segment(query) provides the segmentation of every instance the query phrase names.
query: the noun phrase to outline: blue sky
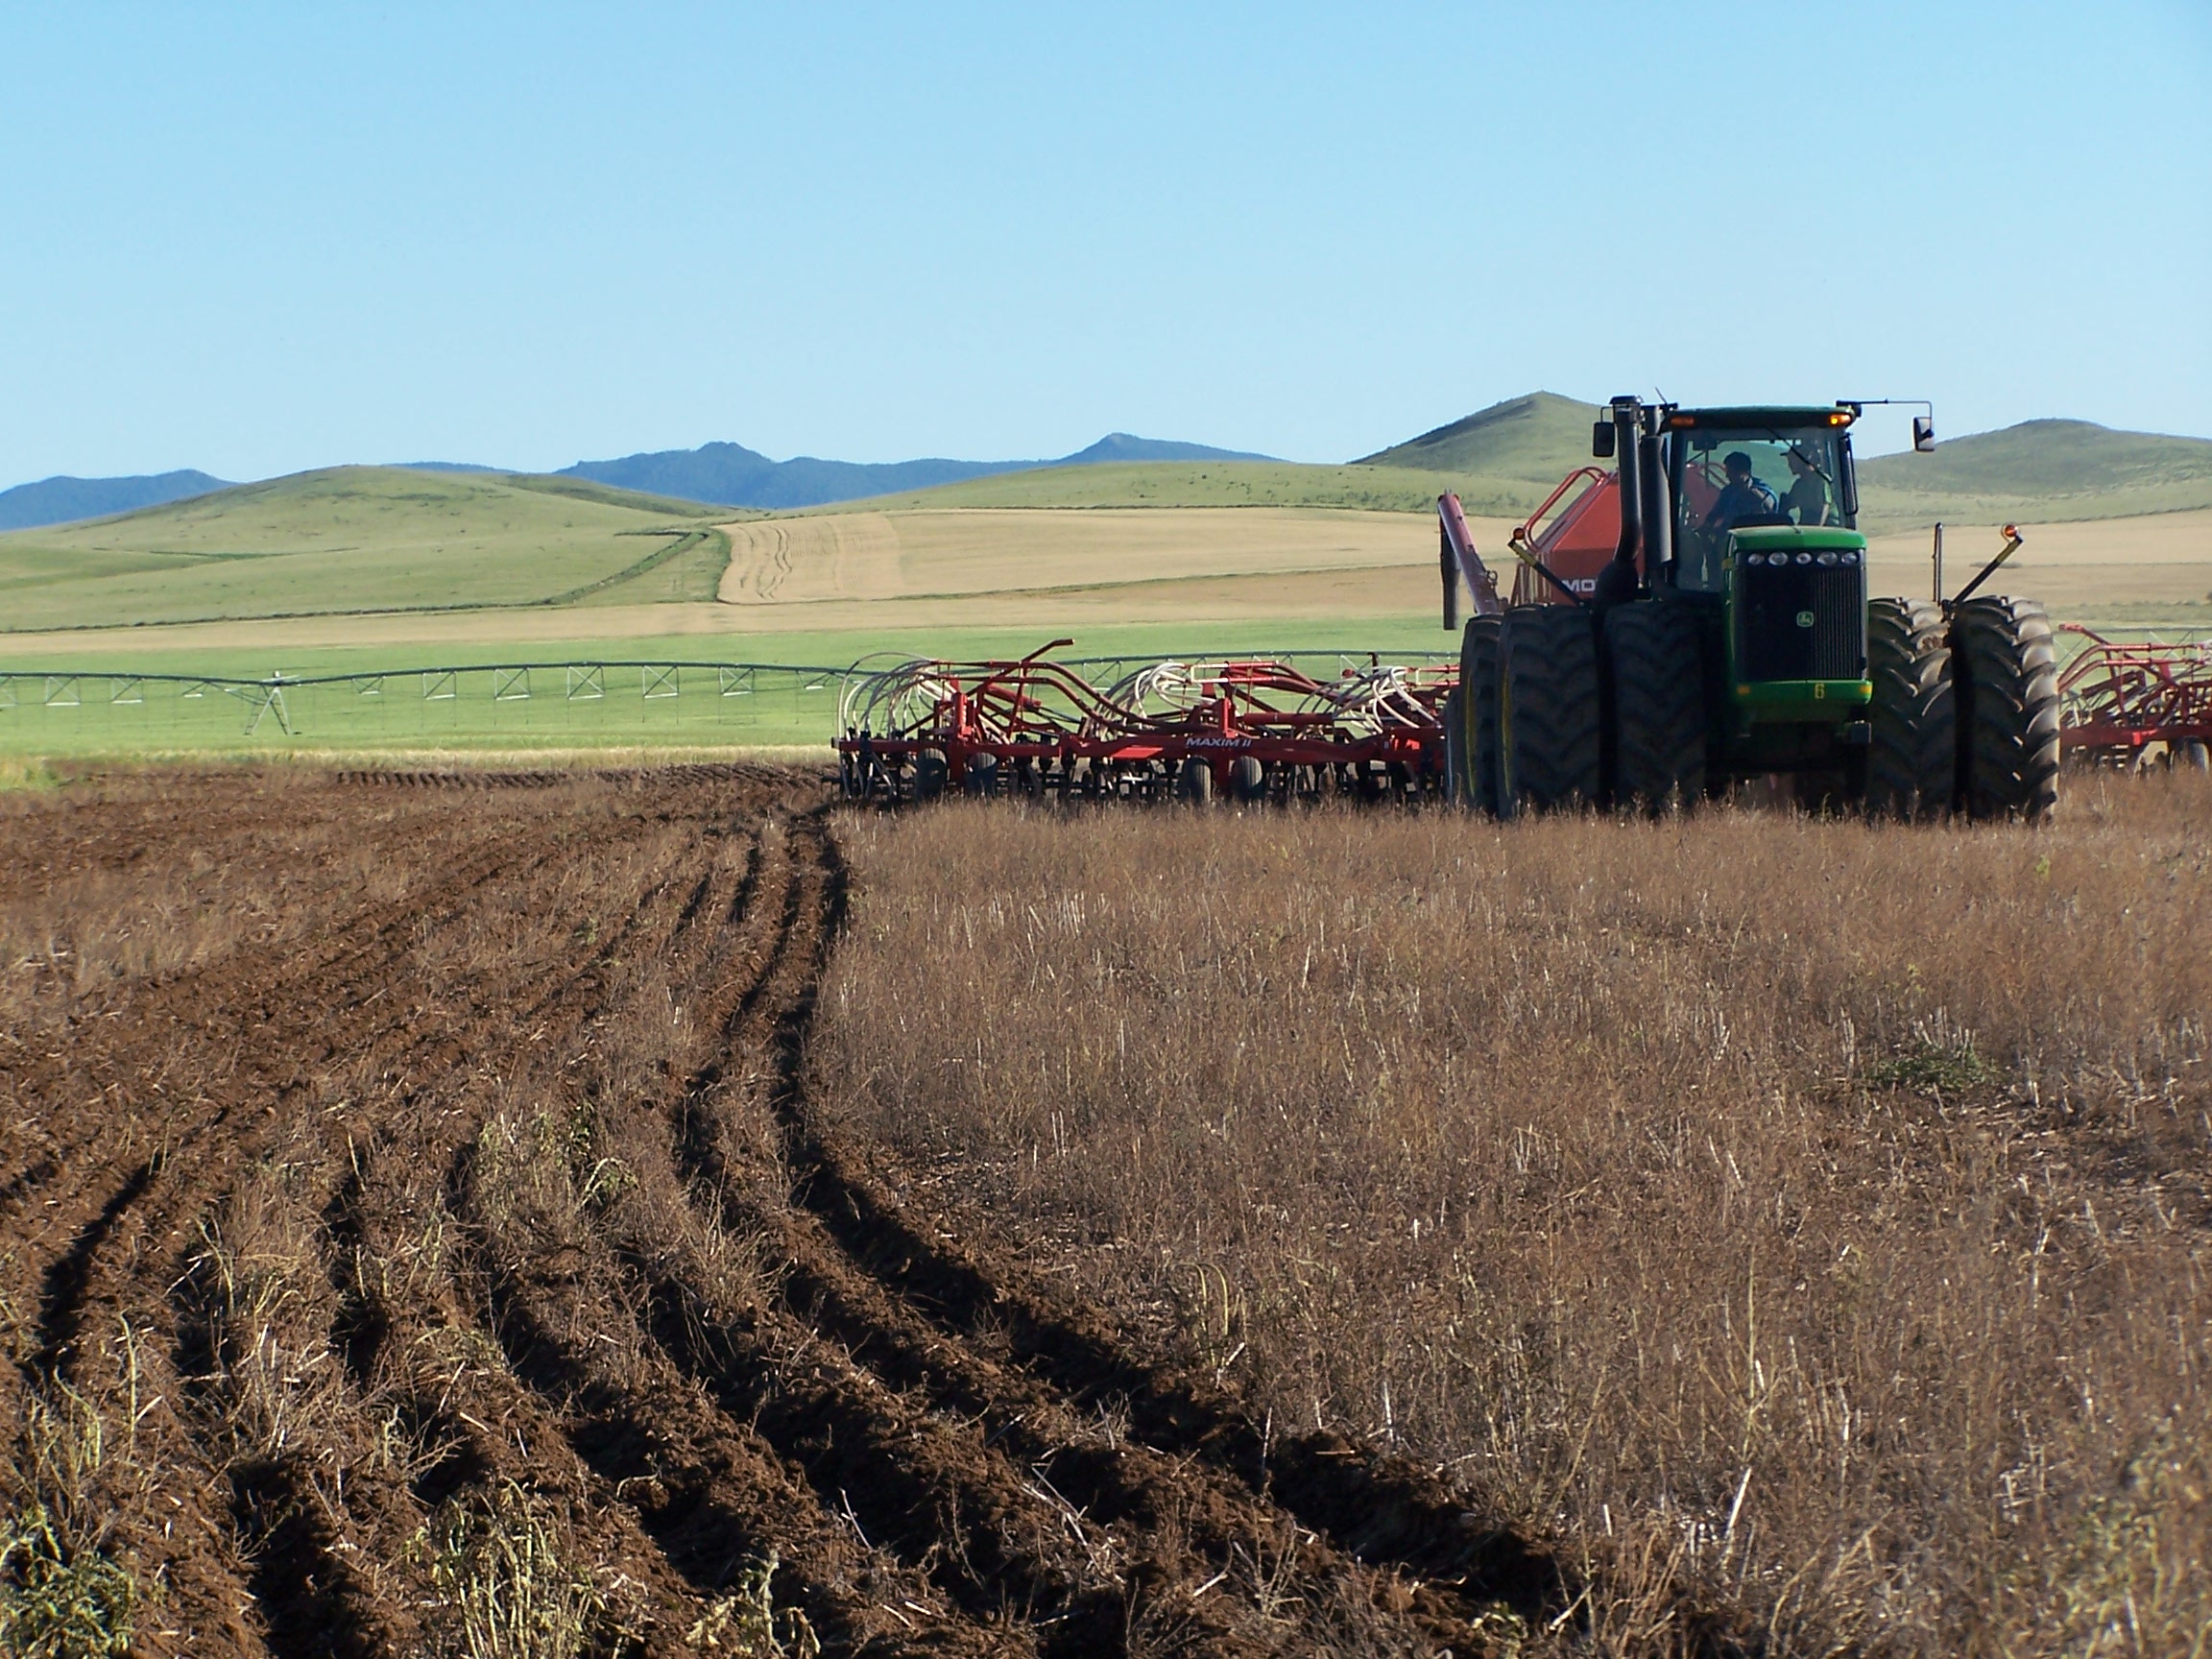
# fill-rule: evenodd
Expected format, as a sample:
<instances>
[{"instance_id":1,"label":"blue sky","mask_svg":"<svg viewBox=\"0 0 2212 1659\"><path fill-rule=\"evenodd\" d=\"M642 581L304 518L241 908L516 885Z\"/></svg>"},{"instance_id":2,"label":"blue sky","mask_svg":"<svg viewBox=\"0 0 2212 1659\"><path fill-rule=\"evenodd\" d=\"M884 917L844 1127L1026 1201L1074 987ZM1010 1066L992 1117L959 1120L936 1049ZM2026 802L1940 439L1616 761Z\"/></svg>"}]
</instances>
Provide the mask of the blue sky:
<instances>
[{"instance_id":1,"label":"blue sky","mask_svg":"<svg viewBox=\"0 0 2212 1659\"><path fill-rule=\"evenodd\" d=\"M2212 4L1767 4L1454 7L0 6L0 481L198 467L238 479L347 461L465 459L529 468L730 438L779 457L1050 456L1118 428L1314 460L1343 460L1537 386L1592 398L1657 388L1681 401L1927 395L1952 435L2047 414L2212 436Z\"/></svg>"}]
</instances>

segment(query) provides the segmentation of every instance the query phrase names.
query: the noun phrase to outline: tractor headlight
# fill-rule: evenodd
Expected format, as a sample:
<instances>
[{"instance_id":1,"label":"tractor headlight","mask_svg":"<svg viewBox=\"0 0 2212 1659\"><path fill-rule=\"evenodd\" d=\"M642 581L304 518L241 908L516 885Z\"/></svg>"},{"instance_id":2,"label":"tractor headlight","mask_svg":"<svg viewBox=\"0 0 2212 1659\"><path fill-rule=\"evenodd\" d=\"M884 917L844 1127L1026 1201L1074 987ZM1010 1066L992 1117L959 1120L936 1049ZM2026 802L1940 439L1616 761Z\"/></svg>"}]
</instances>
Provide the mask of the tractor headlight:
<instances>
[{"instance_id":1,"label":"tractor headlight","mask_svg":"<svg viewBox=\"0 0 2212 1659\"><path fill-rule=\"evenodd\" d=\"M1816 559L1817 564L1825 567L1833 567L1839 564L1839 556L1834 550L1823 550L1817 554Z\"/></svg>"},{"instance_id":2,"label":"tractor headlight","mask_svg":"<svg viewBox=\"0 0 2212 1659\"><path fill-rule=\"evenodd\" d=\"M1810 565L1814 560L1809 552L1800 551L1795 556L1795 563L1800 565Z\"/></svg>"},{"instance_id":3,"label":"tractor headlight","mask_svg":"<svg viewBox=\"0 0 2212 1659\"><path fill-rule=\"evenodd\" d=\"M1858 565L1859 561L1859 554L1855 551L1844 551L1839 558L1840 564L1846 567Z\"/></svg>"}]
</instances>

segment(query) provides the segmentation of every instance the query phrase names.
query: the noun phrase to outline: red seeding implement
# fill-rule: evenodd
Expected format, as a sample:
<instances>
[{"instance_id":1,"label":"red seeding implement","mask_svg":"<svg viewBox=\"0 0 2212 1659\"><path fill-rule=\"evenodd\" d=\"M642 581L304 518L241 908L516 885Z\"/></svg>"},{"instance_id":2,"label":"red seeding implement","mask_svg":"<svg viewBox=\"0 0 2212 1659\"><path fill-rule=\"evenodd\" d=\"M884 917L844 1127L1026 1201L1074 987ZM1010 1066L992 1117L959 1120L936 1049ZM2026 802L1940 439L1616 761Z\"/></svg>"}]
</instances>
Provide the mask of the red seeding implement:
<instances>
[{"instance_id":1,"label":"red seeding implement","mask_svg":"<svg viewBox=\"0 0 2212 1659\"><path fill-rule=\"evenodd\" d=\"M950 791L1086 799L1171 797L1201 804L1218 796L1252 803L1344 793L1370 799L1410 796L1443 787L1443 733L1438 709L1456 677L1453 668L1369 663L1322 680L1286 661L1260 660L1154 662L1101 685L1046 654L1072 642L1062 638L1017 661L862 661L848 674L841 695L839 751L842 787L852 798L926 801Z\"/></svg>"},{"instance_id":2,"label":"red seeding implement","mask_svg":"<svg viewBox=\"0 0 2212 1659\"><path fill-rule=\"evenodd\" d=\"M2137 766L2157 756L2169 763L2206 769L2212 739L2212 640L2170 645L2154 638L2137 642L2115 641L2075 623L2061 629L2088 641L2058 677L2063 746L2104 760Z\"/></svg>"}]
</instances>

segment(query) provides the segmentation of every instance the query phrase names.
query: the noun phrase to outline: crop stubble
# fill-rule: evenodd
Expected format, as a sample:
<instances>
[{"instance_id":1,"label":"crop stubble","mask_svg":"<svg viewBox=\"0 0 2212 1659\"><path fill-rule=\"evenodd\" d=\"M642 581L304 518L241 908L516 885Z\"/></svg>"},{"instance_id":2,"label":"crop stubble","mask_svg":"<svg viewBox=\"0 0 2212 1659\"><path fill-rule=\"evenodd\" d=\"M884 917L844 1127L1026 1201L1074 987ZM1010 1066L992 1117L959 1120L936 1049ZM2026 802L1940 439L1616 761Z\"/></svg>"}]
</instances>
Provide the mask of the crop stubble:
<instances>
[{"instance_id":1,"label":"crop stubble","mask_svg":"<svg viewBox=\"0 0 2212 1659\"><path fill-rule=\"evenodd\" d=\"M993 803L848 823L859 887L814 1042L817 1110L901 1172L912 1209L998 1246L1149 1334L1151 1350L1224 1375L1259 1411L1398 1448L1445 1472L1472 1509L1515 1524L1559 1559L1574 1605L1527 1631L1533 1643L1595 1652L2201 1653L2212 1641L2212 873L2203 780L2081 775L2049 827L1874 827L1731 809L1644 824L1591 818L1488 827L1456 814L1061 813Z\"/></svg>"},{"instance_id":2,"label":"crop stubble","mask_svg":"<svg viewBox=\"0 0 2212 1659\"><path fill-rule=\"evenodd\" d=\"M1475 1651L1496 1619L1533 1616L1559 1599L1557 1575L1509 1535L1474 1524L1434 1478L1374 1448L1246 1416L1210 1379L1148 1355L980 1239L958 1240L924 1219L812 1107L805 1047L817 986L844 908L848 875L818 780L744 766L607 776L410 777L204 774L122 776L4 805L17 856L1 876L0 1193L0 1406L20 1428L3 1475L10 1508L46 1507L79 1557L120 1561L141 1586L135 1650L192 1654L460 1651L503 1615L522 1651L684 1651L754 1640L854 1652Z\"/></svg>"}]
</instances>

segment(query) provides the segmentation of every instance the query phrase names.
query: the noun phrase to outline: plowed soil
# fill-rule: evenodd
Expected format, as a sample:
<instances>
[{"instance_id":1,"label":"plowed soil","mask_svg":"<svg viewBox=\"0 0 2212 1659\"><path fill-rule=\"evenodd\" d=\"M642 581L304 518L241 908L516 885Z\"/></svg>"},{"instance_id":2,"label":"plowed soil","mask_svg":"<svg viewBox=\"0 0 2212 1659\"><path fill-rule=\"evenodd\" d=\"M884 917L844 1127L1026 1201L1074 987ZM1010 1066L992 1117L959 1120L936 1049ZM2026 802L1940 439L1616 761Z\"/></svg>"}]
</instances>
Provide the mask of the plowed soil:
<instances>
[{"instance_id":1,"label":"plowed soil","mask_svg":"<svg viewBox=\"0 0 2212 1659\"><path fill-rule=\"evenodd\" d=\"M1485 1630L1557 1612L1568 1599L1550 1564L1462 1512L1429 1473L1323 1433L1287 1433L1212 1382L1152 1358L1107 1310L1076 1308L987 1239L950 1237L902 1204L903 1175L882 1148L846 1144L806 1098L805 1052L816 987L840 927L848 879L822 781L766 767L588 777L201 774L115 778L5 805L14 855L0 865L0 1314L9 1328L0 1406L15 1434L5 1506L45 1505L139 1584L133 1650L151 1654L390 1654L466 1649L473 1593L542 1611L546 1635L499 1651L747 1651L1046 1653L1481 1652ZM545 1543L493 1567L439 1540L499 1530Z\"/></svg>"}]
</instances>

